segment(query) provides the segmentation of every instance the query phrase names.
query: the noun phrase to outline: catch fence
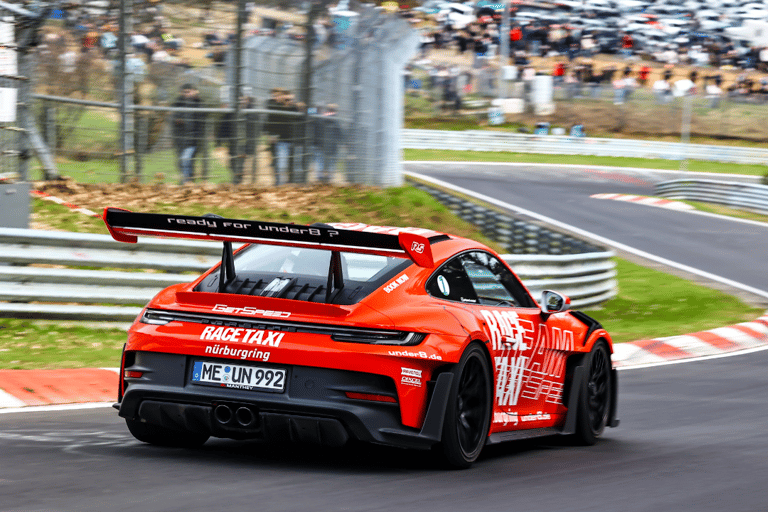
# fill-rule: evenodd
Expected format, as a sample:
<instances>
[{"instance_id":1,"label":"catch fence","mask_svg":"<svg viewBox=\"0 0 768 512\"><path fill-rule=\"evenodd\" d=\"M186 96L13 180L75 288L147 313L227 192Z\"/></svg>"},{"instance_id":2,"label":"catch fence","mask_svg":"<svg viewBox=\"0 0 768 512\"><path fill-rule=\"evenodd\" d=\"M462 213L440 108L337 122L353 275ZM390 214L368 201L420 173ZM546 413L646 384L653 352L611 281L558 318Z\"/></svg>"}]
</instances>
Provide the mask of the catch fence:
<instances>
[{"instance_id":1,"label":"catch fence","mask_svg":"<svg viewBox=\"0 0 768 512\"><path fill-rule=\"evenodd\" d=\"M489 109L499 94L499 85L503 92L502 97L518 100L515 107L503 116L504 123L532 132L538 122L545 122L552 128L563 128L567 134L573 126L579 125L587 135L598 137L608 136L626 138L665 137L669 140L680 140L685 111L691 112L690 135L717 139L762 142L768 139L768 125L762 121L768 116L768 92L747 93L742 90L723 90L718 94L707 94L703 80L699 81L692 95L674 94L674 80L684 79L682 75L673 77L669 83L672 88L667 93L655 92L651 83L630 87L620 92L608 81L592 83L554 81L551 103L537 107L534 102L533 83L519 76L513 80L503 80L498 70L487 64L477 67L470 64L447 65L425 60L408 70L406 96L406 116L412 123L421 125L439 122L452 122L482 126L490 124Z\"/></svg>"},{"instance_id":2,"label":"catch fence","mask_svg":"<svg viewBox=\"0 0 768 512\"><path fill-rule=\"evenodd\" d=\"M40 145L56 159L52 169L21 169L21 178L38 179L61 173L78 181L168 183L192 181L270 185L286 183L333 182L388 186L401 184L399 131L402 121L402 91L401 68L417 46L417 38L405 21L374 8L357 5L342 30L328 18L327 2L312 3L308 13L299 14L258 7L247 9L245 0L232 4L122 0L103 10L69 6L61 11L42 13L44 26L37 32L40 44L29 48L29 118L39 135ZM2 141L4 151L16 146L11 141Z\"/></svg>"}]
</instances>

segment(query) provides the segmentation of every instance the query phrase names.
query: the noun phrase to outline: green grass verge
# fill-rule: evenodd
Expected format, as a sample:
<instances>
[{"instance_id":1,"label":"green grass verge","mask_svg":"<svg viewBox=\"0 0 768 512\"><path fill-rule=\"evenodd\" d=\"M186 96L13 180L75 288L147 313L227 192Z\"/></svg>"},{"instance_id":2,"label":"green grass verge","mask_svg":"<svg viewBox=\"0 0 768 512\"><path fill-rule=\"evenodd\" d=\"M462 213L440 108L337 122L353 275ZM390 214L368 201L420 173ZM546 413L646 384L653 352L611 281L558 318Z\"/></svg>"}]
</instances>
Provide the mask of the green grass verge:
<instances>
[{"instance_id":1,"label":"green grass verge","mask_svg":"<svg viewBox=\"0 0 768 512\"><path fill-rule=\"evenodd\" d=\"M78 368L119 366L121 350L126 340L126 332L118 328L96 328L67 323L54 324L49 321L43 321L0 319L0 368L7 369Z\"/></svg>"},{"instance_id":2,"label":"green grass verge","mask_svg":"<svg viewBox=\"0 0 768 512\"><path fill-rule=\"evenodd\" d=\"M619 294L599 308L588 313L603 324L616 343L691 333L753 320L763 313L763 309L748 306L735 297L707 287L695 284L687 280L616 258L617 265Z\"/></svg>"},{"instance_id":3,"label":"green grass verge","mask_svg":"<svg viewBox=\"0 0 768 512\"><path fill-rule=\"evenodd\" d=\"M570 155L550 155L504 152L454 151L437 150L403 149L404 160L435 161L499 162L543 163L563 165L567 164L582 165L596 165L618 167L630 167L667 170L678 170L681 162L672 160ZM768 171L768 166L762 165L738 164L690 160L688 164L688 171L764 176Z\"/></svg>"},{"instance_id":4,"label":"green grass verge","mask_svg":"<svg viewBox=\"0 0 768 512\"><path fill-rule=\"evenodd\" d=\"M700 211L721 215L767 223L768 223L768 215L764 215L748 211L736 209L721 205L684 200L683 202L692 206Z\"/></svg>"}]
</instances>

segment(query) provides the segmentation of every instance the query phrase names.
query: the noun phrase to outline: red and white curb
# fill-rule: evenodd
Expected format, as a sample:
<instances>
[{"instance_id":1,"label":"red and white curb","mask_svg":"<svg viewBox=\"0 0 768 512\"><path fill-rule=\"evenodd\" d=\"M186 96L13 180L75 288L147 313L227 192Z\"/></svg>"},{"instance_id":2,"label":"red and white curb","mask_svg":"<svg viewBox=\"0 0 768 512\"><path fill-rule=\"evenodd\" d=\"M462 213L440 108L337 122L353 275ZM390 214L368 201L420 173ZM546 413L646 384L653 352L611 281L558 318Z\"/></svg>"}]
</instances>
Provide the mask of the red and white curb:
<instances>
[{"instance_id":1,"label":"red and white curb","mask_svg":"<svg viewBox=\"0 0 768 512\"><path fill-rule=\"evenodd\" d=\"M65 370L0 370L0 389L0 408L0 413L40 410L48 411L109 405L114 399L117 384L114 374L120 371L116 368ZM763 316L753 321L691 334L614 344L613 365L619 369L630 369L704 359L768 349L768 311Z\"/></svg>"},{"instance_id":2,"label":"red and white curb","mask_svg":"<svg viewBox=\"0 0 768 512\"><path fill-rule=\"evenodd\" d=\"M115 401L117 392L119 368L83 368L77 369L28 370L0 370L0 413L22 408L60 406L75 404Z\"/></svg>"},{"instance_id":3,"label":"red and white curb","mask_svg":"<svg viewBox=\"0 0 768 512\"><path fill-rule=\"evenodd\" d=\"M612 194L604 193L602 194L596 194L589 196L592 198L613 200L633 203L678 210L694 210L695 208L689 204L678 201L646 196L642 196L623 194Z\"/></svg>"},{"instance_id":4,"label":"red and white curb","mask_svg":"<svg viewBox=\"0 0 768 512\"><path fill-rule=\"evenodd\" d=\"M757 320L690 334L615 344L613 358L614 367L624 368L662 364L690 359L718 356L729 353L750 350L768 346L768 312Z\"/></svg>"},{"instance_id":5,"label":"red and white curb","mask_svg":"<svg viewBox=\"0 0 768 512\"><path fill-rule=\"evenodd\" d=\"M67 207L77 212L93 217L98 217L98 214L88 209L80 207L71 203L67 202L60 198L51 195L41 191L33 190L29 192L31 196L56 203Z\"/></svg>"}]
</instances>

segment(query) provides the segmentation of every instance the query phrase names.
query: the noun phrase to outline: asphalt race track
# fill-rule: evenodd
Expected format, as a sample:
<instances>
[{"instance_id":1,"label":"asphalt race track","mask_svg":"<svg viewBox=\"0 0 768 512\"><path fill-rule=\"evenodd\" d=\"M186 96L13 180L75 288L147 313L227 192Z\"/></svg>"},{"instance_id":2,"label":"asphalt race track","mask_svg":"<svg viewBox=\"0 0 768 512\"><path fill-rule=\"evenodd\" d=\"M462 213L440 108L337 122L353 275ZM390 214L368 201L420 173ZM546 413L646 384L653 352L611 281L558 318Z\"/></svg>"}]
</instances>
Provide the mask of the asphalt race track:
<instances>
[{"instance_id":1,"label":"asphalt race track","mask_svg":"<svg viewBox=\"0 0 768 512\"><path fill-rule=\"evenodd\" d=\"M623 202L590 198L592 194L609 193L653 195L653 183L679 177L679 173L662 173L655 171L611 171L599 168L565 169L552 166L514 166L494 164L434 164L406 163L406 170L432 177L534 212L651 254L759 289L768 297L768 274L765 270L768 251L768 226L743 223L730 220Z\"/></svg>"},{"instance_id":2,"label":"asphalt race track","mask_svg":"<svg viewBox=\"0 0 768 512\"><path fill-rule=\"evenodd\" d=\"M758 511L767 509L768 427L768 350L738 356L620 371L619 428L609 430L595 447L571 447L560 437L490 446L470 471L443 471L426 453L355 444L340 450L284 444L211 440L198 450L157 448L134 441L114 409L107 407L83 410L0 414L0 511L204 510L313 511L720 511ZM437 173L435 165L408 164L410 170L435 176L672 260L768 291L765 261L768 229L656 208L589 198L594 193L652 194L651 176L631 173L568 172L546 169L484 173L482 166L470 171Z\"/></svg>"},{"instance_id":3,"label":"asphalt race track","mask_svg":"<svg viewBox=\"0 0 768 512\"><path fill-rule=\"evenodd\" d=\"M177 511L204 510L327 511L667 511L764 511L768 492L764 483L768 468L768 439L765 435L768 380L768 350L741 356L620 372L620 428L611 429L595 447L569 447L558 438L491 446L470 471L448 471L437 468L426 453L360 445L337 450L212 439L199 450L162 449L134 441L112 408L49 413L39 412L0 415L0 510L92 511L115 510Z\"/></svg>"}]
</instances>

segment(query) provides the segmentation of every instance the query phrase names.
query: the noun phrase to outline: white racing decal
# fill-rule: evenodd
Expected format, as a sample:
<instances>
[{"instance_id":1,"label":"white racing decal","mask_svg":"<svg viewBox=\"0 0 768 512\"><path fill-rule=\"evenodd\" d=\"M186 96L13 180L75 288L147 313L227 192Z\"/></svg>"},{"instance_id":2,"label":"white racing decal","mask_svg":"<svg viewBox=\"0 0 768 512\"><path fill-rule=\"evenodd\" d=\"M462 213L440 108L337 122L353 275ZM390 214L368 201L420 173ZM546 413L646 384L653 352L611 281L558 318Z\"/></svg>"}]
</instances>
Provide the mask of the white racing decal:
<instances>
[{"instance_id":1,"label":"white racing decal","mask_svg":"<svg viewBox=\"0 0 768 512\"><path fill-rule=\"evenodd\" d=\"M270 352L256 349L247 349L231 348L227 346L222 346L217 344L213 346L208 345L205 349L205 354L224 356L238 357L242 360L250 359L251 360L259 360L266 363L269 359L271 354Z\"/></svg>"},{"instance_id":2,"label":"white racing decal","mask_svg":"<svg viewBox=\"0 0 768 512\"><path fill-rule=\"evenodd\" d=\"M496 424L501 424L505 426L508 424L518 425L519 421L518 413L494 412L493 422Z\"/></svg>"},{"instance_id":3,"label":"white racing decal","mask_svg":"<svg viewBox=\"0 0 768 512\"><path fill-rule=\"evenodd\" d=\"M207 220L203 219L195 220L191 219L175 218L168 218L167 221L168 223L172 223L188 225L196 225L211 228L217 228L217 222L213 220Z\"/></svg>"},{"instance_id":4,"label":"white racing decal","mask_svg":"<svg viewBox=\"0 0 768 512\"><path fill-rule=\"evenodd\" d=\"M399 227L379 226L373 226L360 223L331 223L330 225L338 229L352 230L356 231L377 233L393 235L398 235L400 232L426 236L431 234L435 234L435 232L429 229L408 227L403 228Z\"/></svg>"},{"instance_id":5,"label":"white racing decal","mask_svg":"<svg viewBox=\"0 0 768 512\"><path fill-rule=\"evenodd\" d=\"M509 348L514 351L524 351L528 349L532 340L531 336L525 336L526 331L521 324L518 314L513 311L482 310L481 313L486 322L494 351ZM532 330L532 323L528 322L531 326L530 332Z\"/></svg>"},{"instance_id":6,"label":"white racing decal","mask_svg":"<svg viewBox=\"0 0 768 512\"><path fill-rule=\"evenodd\" d=\"M283 226L269 226L259 225L258 228L262 231L296 234L307 234L313 236L322 236L322 232L316 228L303 228ZM331 237L339 235L338 231L331 230L327 232L330 238Z\"/></svg>"},{"instance_id":7,"label":"white racing decal","mask_svg":"<svg viewBox=\"0 0 768 512\"><path fill-rule=\"evenodd\" d=\"M446 297L450 295L450 287L448 282L446 278L442 275L438 276L437 281L438 287L441 293Z\"/></svg>"},{"instance_id":8,"label":"white racing decal","mask_svg":"<svg viewBox=\"0 0 768 512\"><path fill-rule=\"evenodd\" d=\"M566 353L574 349L574 332L540 324L535 343L532 336L534 332L533 322L520 319L514 311L493 311L483 310L481 313L486 321L489 337L496 355L494 359L497 373L496 397L497 405L504 407L517 405L520 398L539 400L543 398L546 403L557 403L562 398L563 386L562 374L564 370Z\"/></svg>"},{"instance_id":9,"label":"white racing decal","mask_svg":"<svg viewBox=\"0 0 768 512\"><path fill-rule=\"evenodd\" d=\"M520 417L520 421L523 422L550 420L551 418L550 414L546 413L542 413L541 411L536 412L538 413L524 415Z\"/></svg>"},{"instance_id":10,"label":"white racing decal","mask_svg":"<svg viewBox=\"0 0 768 512\"><path fill-rule=\"evenodd\" d=\"M224 304L216 304L213 308L213 312L218 312L232 314L236 314L254 316L260 316L280 318L288 318L292 314L289 312L266 310L250 307L231 307Z\"/></svg>"},{"instance_id":11,"label":"white racing decal","mask_svg":"<svg viewBox=\"0 0 768 512\"><path fill-rule=\"evenodd\" d=\"M401 384L412 386L421 387L422 383L421 379L416 378L412 377L403 376L401 379Z\"/></svg>"},{"instance_id":12,"label":"white racing decal","mask_svg":"<svg viewBox=\"0 0 768 512\"><path fill-rule=\"evenodd\" d=\"M412 377L421 378L422 374L422 371L420 370L409 368L401 367L401 375L406 376Z\"/></svg>"},{"instance_id":13,"label":"white racing decal","mask_svg":"<svg viewBox=\"0 0 768 512\"><path fill-rule=\"evenodd\" d=\"M404 351L392 351L392 350L387 353L391 356L405 357L409 357L422 359L437 360L442 360L442 356L435 354L428 354L422 351L416 352Z\"/></svg>"},{"instance_id":14,"label":"white racing decal","mask_svg":"<svg viewBox=\"0 0 768 512\"><path fill-rule=\"evenodd\" d=\"M200 340L211 341L224 341L236 343L244 343L260 345L266 345L272 347L278 347L285 334L285 333L252 329L228 327L207 326L203 330L199 338Z\"/></svg>"},{"instance_id":15,"label":"white racing decal","mask_svg":"<svg viewBox=\"0 0 768 512\"><path fill-rule=\"evenodd\" d=\"M422 378L422 370L415 369L411 368L401 367L401 384L405 385L421 387L422 385L421 376Z\"/></svg>"},{"instance_id":16,"label":"white racing decal","mask_svg":"<svg viewBox=\"0 0 768 512\"><path fill-rule=\"evenodd\" d=\"M384 287L384 292L389 293L393 291L401 284L407 281L409 277L405 274L404 274L400 276L395 280Z\"/></svg>"}]
</instances>

